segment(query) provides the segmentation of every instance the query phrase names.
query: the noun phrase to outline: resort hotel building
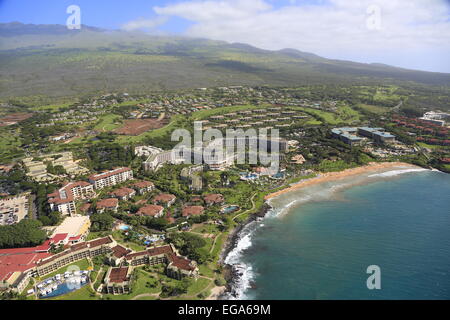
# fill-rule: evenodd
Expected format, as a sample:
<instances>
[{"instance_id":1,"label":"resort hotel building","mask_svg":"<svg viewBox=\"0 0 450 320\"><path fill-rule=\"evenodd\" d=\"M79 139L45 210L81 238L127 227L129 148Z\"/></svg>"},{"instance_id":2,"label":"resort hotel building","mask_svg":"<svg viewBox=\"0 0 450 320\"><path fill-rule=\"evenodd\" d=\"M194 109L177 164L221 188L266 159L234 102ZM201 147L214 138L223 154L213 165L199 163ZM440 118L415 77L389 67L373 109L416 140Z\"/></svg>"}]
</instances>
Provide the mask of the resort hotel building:
<instances>
[{"instance_id":1,"label":"resort hotel building","mask_svg":"<svg viewBox=\"0 0 450 320\"><path fill-rule=\"evenodd\" d=\"M0 289L6 290L11 289L20 293L29 283L30 277L42 277L80 260L101 255L107 255L109 262L112 266L105 277L105 284L103 288L107 293L120 294L129 292L130 286L130 275L133 269L138 266L164 264L166 268L166 274L170 277L180 279L186 276L197 278L199 271L196 262L179 255L175 248L171 245L150 248L140 252L135 252L120 245L110 236L72 244L68 243L60 253L52 254L50 250L54 242L58 242L67 235L57 234L40 246L28 248L0 249Z\"/></svg>"},{"instance_id":2,"label":"resort hotel building","mask_svg":"<svg viewBox=\"0 0 450 320\"><path fill-rule=\"evenodd\" d=\"M352 145L359 145L367 138L371 139L377 143L382 143L391 142L395 140L395 136L387 132L383 128L357 127L344 127L340 128L335 128L331 130L332 135L333 137L342 141L347 144Z\"/></svg>"},{"instance_id":3,"label":"resort hotel building","mask_svg":"<svg viewBox=\"0 0 450 320\"><path fill-rule=\"evenodd\" d=\"M286 140L279 138L270 138L257 135L253 138L247 136L216 139L200 147L191 149L187 148L181 148L162 152L158 154L152 154L143 164L145 171L155 171L165 164L204 164L208 166L210 170L223 170L233 165L238 154L241 150L245 151L251 144L258 150L262 148L268 152L275 153L283 153L288 151L288 145ZM226 152L226 146L233 146L230 152Z\"/></svg>"},{"instance_id":4,"label":"resort hotel building","mask_svg":"<svg viewBox=\"0 0 450 320\"><path fill-rule=\"evenodd\" d=\"M93 185L87 182L81 181L76 182L72 182L67 184L58 190L52 193L47 195L50 208L54 211L58 211L64 215L74 215L76 212L75 204L75 200L84 199L88 199L96 196L94 190Z\"/></svg>"},{"instance_id":5,"label":"resort hotel building","mask_svg":"<svg viewBox=\"0 0 450 320\"><path fill-rule=\"evenodd\" d=\"M129 168L124 167L120 168L117 168L109 171L89 176L89 182L93 185L95 189L101 189L105 187L113 186L127 180L133 179L133 171Z\"/></svg>"}]
</instances>

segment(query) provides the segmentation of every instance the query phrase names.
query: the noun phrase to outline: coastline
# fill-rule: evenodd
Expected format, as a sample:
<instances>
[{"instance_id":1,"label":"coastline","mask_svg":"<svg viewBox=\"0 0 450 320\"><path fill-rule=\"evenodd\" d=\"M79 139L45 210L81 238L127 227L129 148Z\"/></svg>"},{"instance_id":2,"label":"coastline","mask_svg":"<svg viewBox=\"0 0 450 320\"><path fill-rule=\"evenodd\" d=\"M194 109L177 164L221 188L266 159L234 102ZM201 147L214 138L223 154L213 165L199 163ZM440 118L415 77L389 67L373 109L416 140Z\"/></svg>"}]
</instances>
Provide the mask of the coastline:
<instances>
[{"instance_id":1,"label":"coastline","mask_svg":"<svg viewBox=\"0 0 450 320\"><path fill-rule=\"evenodd\" d=\"M224 276L227 282L226 289L222 287L219 294L214 294L209 297L209 299L218 300L225 299L227 294L231 293L231 286L235 280L239 275L233 270L232 266L225 263L225 260L228 255L236 246L240 238L241 231L248 225L259 217L263 218L272 208L268 203L268 200L293 191L310 186L318 184L342 179L348 177L382 169L388 169L398 167L421 168L410 163L400 162L374 162L367 165L335 172L321 173L317 176L309 179L304 180L275 192L269 194L264 197L265 202L257 213L249 216L247 220L241 223L231 230L226 240L223 245L222 250L219 257L218 264L223 266L225 275Z\"/></svg>"},{"instance_id":2,"label":"coastline","mask_svg":"<svg viewBox=\"0 0 450 320\"><path fill-rule=\"evenodd\" d=\"M323 173L317 176L310 179L303 180L293 185L276 192L266 195L264 198L266 201L270 199L295 190L313 185L331 181L337 180L348 177L354 175L362 174L370 171L384 169L388 169L394 167L404 167L419 168L418 166L403 162L372 162L367 165L354 168L346 169L342 171Z\"/></svg>"}]
</instances>

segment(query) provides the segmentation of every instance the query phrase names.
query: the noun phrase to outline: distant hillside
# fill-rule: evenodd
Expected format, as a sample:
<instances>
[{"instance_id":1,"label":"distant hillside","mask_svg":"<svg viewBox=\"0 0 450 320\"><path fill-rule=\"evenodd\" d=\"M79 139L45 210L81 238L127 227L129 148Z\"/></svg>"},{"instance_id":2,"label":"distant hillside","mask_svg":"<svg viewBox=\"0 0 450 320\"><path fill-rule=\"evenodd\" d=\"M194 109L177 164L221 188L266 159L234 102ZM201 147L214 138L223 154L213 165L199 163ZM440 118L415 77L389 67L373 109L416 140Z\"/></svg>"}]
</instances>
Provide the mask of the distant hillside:
<instances>
[{"instance_id":1,"label":"distant hillside","mask_svg":"<svg viewBox=\"0 0 450 320\"><path fill-rule=\"evenodd\" d=\"M246 44L177 37L158 37L139 32L109 31L97 28L83 26L81 30L68 30L62 25L29 25L16 23L0 24L0 97L33 95L70 96L89 93L108 92L118 90L139 93L151 90L233 85L258 85L291 86L310 84L351 83L397 83L406 81L432 85L450 86L450 74L415 71L393 67L381 64L365 64L346 61L325 59L314 54L291 49L272 51L259 49Z\"/></svg>"}]
</instances>

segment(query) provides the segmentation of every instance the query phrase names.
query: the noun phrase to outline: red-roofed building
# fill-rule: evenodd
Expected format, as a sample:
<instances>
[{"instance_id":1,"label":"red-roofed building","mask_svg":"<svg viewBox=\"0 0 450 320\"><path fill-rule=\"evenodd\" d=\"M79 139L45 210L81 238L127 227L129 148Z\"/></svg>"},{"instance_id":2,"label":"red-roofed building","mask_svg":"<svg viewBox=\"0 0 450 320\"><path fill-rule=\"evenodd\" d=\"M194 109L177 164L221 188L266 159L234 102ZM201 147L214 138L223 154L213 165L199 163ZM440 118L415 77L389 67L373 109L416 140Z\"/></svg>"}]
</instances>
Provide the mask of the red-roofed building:
<instances>
[{"instance_id":1,"label":"red-roofed building","mask_svg":"<svg viewBox=\"0 0 450 320\"><path fill-rule=\"evenodd\" d=\"M163 216L164 212L164 207L163 207L159 205L147 205L145 206L140 208L137 212L138 215L153 216L151 217L157 218Z\"/></svg>"},{"instance_id":2,"label":"red-roofed building","mask_svg":"<svg viewBox=\"0 0 450 320\"><path fill-rule=\"evenodd\" d=\"M92 205L89 203L84 203L79 207L79 211L84 214L88 214L91 213L92 209Z\"/></svg>"},{"instance_id":3,"label":"red-roofed building","mask_svg":"<svg viewBox=\"0 0 450 320\"><path fill-rule=\"evenodd\" d=\"M188 217L193 216L200 215L204 213L204 207L202 206L184 206L182 210L182 216L184 217Z\"/></svg>"},{"instance_id":4,"label":"red-roofed building","mask_svg":"<svg viewBox=\"0 0 450 320\"><path fill-rule=\"evenodd\" d=\"M70 238L68 233L57 233L59 234L55 234L50 240L50 243L56 246L64 245L68 244Z\"/></svg>"},{"instance_id":5,"label":"red-roofed building","mask_svg":"<svg viewBox=\"0 0 450 320\"><path fill-rule=\"evenodd\" d=\"M141 195L151 191L155 188L153 183L149 181L140 181L131 185L131 187L135 189Z\"/></svg>"},{"instance_id":6,"label":"red-roofed building","mask_svg":"<svg viewBox=\"0 0 450 320\"><path fill-rule=\"evenodd\" d=\"M107 294L126 294L130 292L130 288L131 268L129 267L121 267L119 268L110 268L107 273L105 277L105 286Z\"/></svg>"},{"instance_id":7,"label":"red-roofed building","mask_svg":"<svg viewBox=\"0 0 450 320\"><path fill-rule=\"evenodd\" d=\"M106 210L109 210L117 212L118 208L118 199L114 198L109 198L107 199L103 199L98 201L96 206L96 210L98 213L102 213Z\"/></svg>"},{"instance_id":8,"label":"red-roofed building","mask_svg":"<svg viewBox=\"0 0 450 320\"><path fill-rule=\"evenodd\" d=\"M136 193L137 192L133 189L125 187L123 187L118 189L117 189L110 193L110 195L119 199L125 201L133 197Z\"/></svg>"},{"instance_id":9,"label":"red-roofed building","mask_svg":"<svg viewBox=\"0 0 450 320\"><path fill-rule=\"evenodd\" d=\"M51 210L58 211L64 215L72 215L76 213L75 200L82 199L86 199L94 197L95 193L92 184L82 181L76 182L71 182L65 185L61 188L53 193L47 195Z\"/></svg>"},{"instance_id":10,"label":"red-roofed building","mask_svg":"<svg viewBox=\"0 0 450 320\"><path fill-rule=\"evenodd\" d=\"M157 195L153 198L153 202L157 204L161 204L167 207L169 207L175 202L176 198L176 196L172 194L168 194L164 193L162 194Z\"/></svg>"},{"instance_id":11,"label":"red-roofed building","mask_svg":"<svg viewBox=\"0 0 450 320\"><path fill-rule=\"evenodd\" d=\"M221 204L224 202L224 198L222 194L207 194L209 195L205 195L204 198L205 203L209 206L214 205Z\"/></svg>"},{"instance_id":12,"label":"red-roofed building","mask_svg":"<svg viewBox=\"0 0 450 320\"><path fill-rule=\"evenodd\" d=\"M198 270L196 262L181 256L177 256L176 254L168 255L168 259L169 263L167 266L167 274L171 277L177 279L181 279L186 276L197 277L198 275Z\"/></svg>"},{"instance_id":13,"label":"red-roofed building","mask_svg":"<svg viewBox=\"0 0 450 320\"><path fill-rule=\"evenodd\" d=\"M28 285L29 279L38 261L51 255L51 254L47 252L50 248L50 245L47 246L47 251L40 251L45 248L39 246L30 248L24 248L4 249L0 250L0 288L6 289L10 288L20 293L22 292L24 288Z\"/></svg>"}]
</instances>

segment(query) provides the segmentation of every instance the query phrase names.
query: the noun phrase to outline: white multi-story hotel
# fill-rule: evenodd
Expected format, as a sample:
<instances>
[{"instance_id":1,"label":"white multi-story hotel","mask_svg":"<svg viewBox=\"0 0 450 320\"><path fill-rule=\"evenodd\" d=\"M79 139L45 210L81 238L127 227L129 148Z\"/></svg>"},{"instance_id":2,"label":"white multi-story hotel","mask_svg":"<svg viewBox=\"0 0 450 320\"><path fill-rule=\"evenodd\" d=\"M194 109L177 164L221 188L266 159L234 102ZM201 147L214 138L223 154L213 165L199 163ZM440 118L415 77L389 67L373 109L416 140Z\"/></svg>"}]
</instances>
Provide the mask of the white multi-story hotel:
<instances>
[{"instance_id":1,"label":"white multi-story hotel","mask_svg":"<svg viewBox=\"0 0 450 320\"><path fill-rule=\"evenodd\" d=\"M91 198L95 196L93 185L87 182L81 181L76 182L72 182L67 184L58 190L52 193L47 195L51 210L58 211L64 215L72 215L76 213L75 200Z\"/></svg>"},{"instance_id":2,"label":"white multi-story hotel","mask_svg":"<svg viewBox=\"0 0 450 320\"><path fill-rule=\"evenodd\" d=\"M89 177L89 182L94 185L94 189L101 189L105 187L113 186L119 183L123 182L127 180L133 179L133 172L130 168L122 167L123 168L118 168L105 172L98 174L93 175Z\"/></svg>"}]
</instances>

